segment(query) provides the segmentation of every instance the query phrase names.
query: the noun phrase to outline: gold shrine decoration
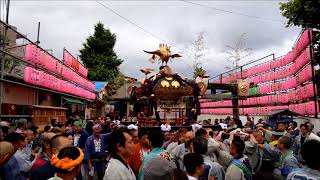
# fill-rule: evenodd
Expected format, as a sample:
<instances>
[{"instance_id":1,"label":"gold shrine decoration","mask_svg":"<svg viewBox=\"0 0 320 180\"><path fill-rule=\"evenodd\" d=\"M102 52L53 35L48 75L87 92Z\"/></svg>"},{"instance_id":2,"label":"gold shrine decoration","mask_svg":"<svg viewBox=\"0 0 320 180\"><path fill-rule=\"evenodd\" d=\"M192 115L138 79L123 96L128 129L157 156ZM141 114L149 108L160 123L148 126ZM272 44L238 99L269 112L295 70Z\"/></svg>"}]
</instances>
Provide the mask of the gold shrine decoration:
<instances>
[{"instance_id":1,"label":"gold shrine decoration","mask_svg":"<svg viewBox=\"0 0 320 180\"><path fill-rule=\"evenodd\" d=\"M165 63L167 66L167 63L171 57L172 58L181 57L181 55L177 54L171 54L170 46L169 46L166 44L160 44L159 47L159 49L155 51L145 51L145 50L143 51L149 54L153 54L152 55L151 59L148 60L152 63L155 63L157 59L156 58L158 57L162 62L162 66ZM157 54L157 57L156 56Z\"/></svg>"},{"instance_id":2,"label":"gold shrine decoration","mask_svg":"<svg viewBox=\"0 0 320 180\"><path fill-rule=\"evenodd\" d=\"M155 75L150 79L154 81L155 81L157 77L157 75Z\"/></svg>"},{"instance_id":3,"label":"gold shrine decoration","mask_svg":"<svg viewBox=\"0 0 320 180\"><path fill-rule=\"evenodd\" d=\"M248 96L249 94L249 84L246 82L238 82L238 95L241 96Z\"/></svg>"},{"instance_id":4,"label":"gold shrine decoration","mask_svg":"<svg viewBox=\"0 0 320 180\"><path fill-rule=\"evenodd\" d=\"M155 70L151 68L147 68L145 69L140 69L141 72L145 74L145 76L146 76Z\"/></svg>"},{"instance_id":5,"label":"gold shrine decoration","mask_svg":"<svg viewBox=\"0 0 320 180\"><path fill-rule=\"evenodd\" d=\"M178 88L180 85L181 84L177 81L173 81L171 82L171 86L172 86L176 88Z\"/></svg>"},{"instance_id":6,"label":"gold shrine decoration","mask_svg":"<svg viewBox=\"0 0 320 180\"><path fill-rule=\"evenodd\" d=\"M170 83L166 80L162 80L160 84L161 84L162 87L170 87Z\"/></svg>"},{"instance_id":7,"label":"gold shrine decoration","mask_svg":"<svg viewBox=\"0 0 320 180\"><path fill-rule=\"evenodd\" d=\"M163 100L167 101L170 100L177 101L181 99L181 97L185 96L189 96L192 95L193 91L192 87L188 86L184 86L174 87L175 86L163 87L160 82L159 84L155 85L153 89L153 92L157 100ZM162 80L165 81L167 80Z\"/></svg>"},{"instance_id":8,"label":"gold shrine decoration","mask_svg":"<svg viewBox=\"0 0 320 180\"><path fill-rule=\"evenodd\" d=\"M202 81L203 82L198 82L198 85L200 89L200 94L203 95L207 92L207 84Z\"/></svg>"}]
</instances>

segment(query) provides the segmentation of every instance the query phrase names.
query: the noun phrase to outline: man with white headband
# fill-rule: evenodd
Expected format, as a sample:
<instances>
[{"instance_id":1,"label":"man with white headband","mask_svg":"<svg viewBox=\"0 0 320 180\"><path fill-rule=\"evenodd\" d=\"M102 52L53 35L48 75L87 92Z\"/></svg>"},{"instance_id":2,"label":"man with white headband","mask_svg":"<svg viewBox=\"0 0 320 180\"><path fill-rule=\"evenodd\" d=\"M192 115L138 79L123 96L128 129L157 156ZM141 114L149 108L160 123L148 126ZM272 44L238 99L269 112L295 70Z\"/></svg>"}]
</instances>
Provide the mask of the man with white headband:
<instances>
[{"instance_id":1,"label":"man with white headband","mask_svg":"<svg viewBox=\"0 0 320 180\"><path fill-rule=\"evenodd\" d=\"M102 129L100 124L97 124L93 126L93 135L89 137L88 138L86 142L84 160L88 160L89 170L94 173L92 174L91 172L90 175L93 176L93 174L96 174L97 177L93 179L99 179L97 180L103 179L104 173L105 161L104 161L106 157L106 146L105 141L107 135L108 137L108 134L101 134Z\"/></svg>"},{"instance_id":2,"label":"man with white headband","mask_svg":"<svg viewBox=\"0 0 320 180\"><path fill-rule=\"evenodd\" d=\"M169 120L165 120L165 124L162 124L161 127L161 131L165 132L169 132L171 129L170 121Z\"/></svg>"},{"instance_id":3,"label":"man with white headband","mask_svg":"<svg viewBox=\"0 0 320 180\"><path fill-rule=\"evenodd\" d=\"M135 144L139 143L138 132L138 126L137 126L133 124L129 124L131 125L127 126L128 131L129 129L129 134L130 134L134 143Z\"/></svg>"},{"instance_id":4,"label":"man with white headband","mask_svg":"<svg viewBox=\"0 0 320 180\"><path fill-rule=\"evenodd\" d=\"M130 130L136 130L137 131L138 130L138 126L134 125L135 124L131 124L126 127Z\"/></svg>"}]
</instances>

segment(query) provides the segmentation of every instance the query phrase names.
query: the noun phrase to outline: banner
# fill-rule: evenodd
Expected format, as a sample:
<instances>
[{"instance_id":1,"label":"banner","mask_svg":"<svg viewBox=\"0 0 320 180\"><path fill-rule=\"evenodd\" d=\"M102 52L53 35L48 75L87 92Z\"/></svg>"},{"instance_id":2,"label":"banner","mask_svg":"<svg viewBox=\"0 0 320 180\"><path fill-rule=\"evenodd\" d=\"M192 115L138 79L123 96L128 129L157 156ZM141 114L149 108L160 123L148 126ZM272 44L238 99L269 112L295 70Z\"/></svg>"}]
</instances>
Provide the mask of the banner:
<instances>
[{"instance_id":1,"label":"banner","mask_svg":"<svg viewBox=\"0 0 320 180\"><path fill-rule=\"evenodd\" d=\"M65 63L76 71L80 73L82 76L87 77L88 71L78 60L79 59L74 58L65 48L63 51L63 59Z\"/></svg>"},{"instance_id":2,"label":"banner","mask_svg":"<svg viewBox=\"0 0 320 180\"><path fill-rule=\"evenodd\" d=\"M82 77L74 71L72 70L68 67L64 65L57 59L48 53L42 50L36 46L32 44L28 44L25 48L25 60L32 62L34 64L38 65L43 68L47 69L49 71L62 76L67 79L76 83L93 91L95 90L95 87L93 83L86 79ZM84 73L85 71L83 70L84 67L79 66L79 69L83 69L81 71Z\"/></svg>"},{"instance_id":3,"label":"banner","mask_svg":"<svg viewBox=\"0 0 320 180\"><path fill-rule=\"evenodd\" d=\"M31 67L25 67L24 70L24 81L30 84L31 84L43 87L61 92L72 94L78 96L89 99L95 99L95 94L82 88L75 85L66 81L56 78L56 77L46 73L42 71L37 70Z\"/></svg>"}]
</instances>

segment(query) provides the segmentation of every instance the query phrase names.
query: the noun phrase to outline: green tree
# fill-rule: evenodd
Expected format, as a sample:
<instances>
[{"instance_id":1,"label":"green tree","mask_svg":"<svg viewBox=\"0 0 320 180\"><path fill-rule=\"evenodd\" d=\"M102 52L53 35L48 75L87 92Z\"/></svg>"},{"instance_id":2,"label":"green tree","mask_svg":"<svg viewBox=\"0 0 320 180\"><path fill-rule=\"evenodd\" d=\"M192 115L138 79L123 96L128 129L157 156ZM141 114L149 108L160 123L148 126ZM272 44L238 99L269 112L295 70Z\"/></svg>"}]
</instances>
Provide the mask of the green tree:
<instances>
[{"instance_id":1,"label":"green tree","mask_svg":"<svg viewBox=\"0 0 320 180\"><path fill-rule=\"evenodd\" d=\"M107 87L108 85L108 91L107 89L108 95L108 96L112 96L112 95L116 94L117 90L123 86L125 82L125 77L121 72L119 73L118 73L116 77L109 81Z\"/></svg>"},{"instance_id":2,"label":"green tree","mask_svg":"<svg viewBox=\"0 0 320 180\"><path fill-rule=\"evenodd\" d=\"M109 81L115 78L120 72L118 67L123 61L116 54L113 49L115 45L116 41L116 35L108 30L110 29L105 29L103 24L100 22L95 25L95 29L94 34L89 36L86 41L83 45L83 47L80 51L80 57L86 67L89 69L88 76L89 79L95 81Z\"/></svg>"},{"instance_id":3,"label":"green tree","mask_svg":"<svg viewBox=\"0 0 320 180\"><path fill-rule=\"evenodd\" d=\"M288 0L290 1L284 3L280 3L280 8L282 15L288 19L287 26L300 26L303 28L313 28L319 31L320 29L320 1L318 0ZM315 60L317 64L320 64L320 33L314 31L313 39Z\"/></svg>"},{"instance_id":4,"label":"green tree","mask_svg":"<svg viewBox=\"0 0 320 180\"><path fill-rule=\"evenodd\" d=\"M297 26L301 26L304 28L313 28L320 29L320 1L318 0L288 0L290 1L284 3L280 3L280 8L282 15L288 19L287 26L291 26L293 25Z\"/></svg>"}]
</instances>

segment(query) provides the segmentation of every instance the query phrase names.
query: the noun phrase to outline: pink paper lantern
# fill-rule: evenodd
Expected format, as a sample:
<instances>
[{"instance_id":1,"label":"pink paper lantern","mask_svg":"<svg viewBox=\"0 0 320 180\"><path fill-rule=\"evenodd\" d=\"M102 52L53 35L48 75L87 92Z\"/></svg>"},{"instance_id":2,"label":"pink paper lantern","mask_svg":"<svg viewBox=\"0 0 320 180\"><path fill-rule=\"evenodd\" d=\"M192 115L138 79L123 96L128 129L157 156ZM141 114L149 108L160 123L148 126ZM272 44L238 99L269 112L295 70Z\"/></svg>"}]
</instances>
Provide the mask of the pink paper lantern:
<instances>
[{"instance_id":1,"label":"pink paper lantern","mask_svg":"<svg viewBox=\"0 0 320 180\"><path fill-rule=\"evenodd\" d=\"M301 51L302 51L310 44L309 39L309 31L310 33L310 37L312 40L312 30L304 30L304 31L299 38L294 48L294 51L296 51L298 55Z\"/></svg>"}]
</instances>

